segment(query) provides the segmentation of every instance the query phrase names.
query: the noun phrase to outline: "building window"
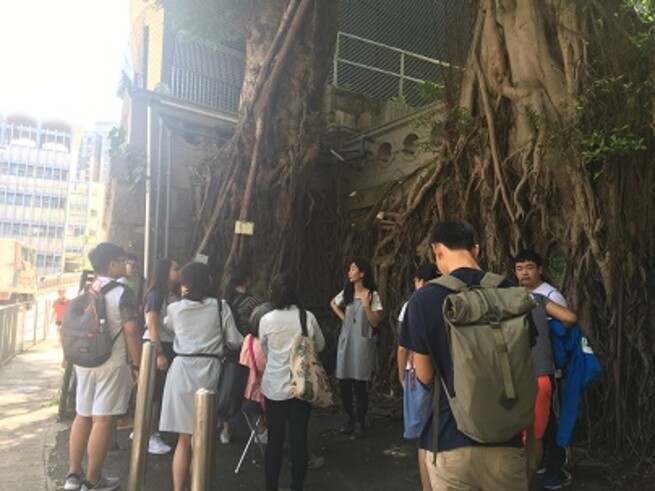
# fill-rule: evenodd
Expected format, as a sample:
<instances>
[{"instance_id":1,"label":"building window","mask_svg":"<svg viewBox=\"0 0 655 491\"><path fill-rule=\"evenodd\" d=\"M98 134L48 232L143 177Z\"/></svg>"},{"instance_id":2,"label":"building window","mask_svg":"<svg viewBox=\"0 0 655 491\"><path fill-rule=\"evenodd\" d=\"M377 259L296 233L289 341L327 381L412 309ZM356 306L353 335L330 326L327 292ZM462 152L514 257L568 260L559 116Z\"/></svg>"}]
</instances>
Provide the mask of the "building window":
<instances>
[{"instance_id":1,"label":"building window","mask_svg":"<svg viewBox=\"0 0 655 491\"><path fill-rule=\"evenodd\" d=\"M36 261L37 267L44 268L58 268L61 266L61 262L62 258L61 254L51 253L41 253L37 255L37 259Z\"/></svg>"},{"instance_id":2,"label":"building window","mask_svg":"<svg viewBox=\"0 0 655 491\"><path fill-rule=\"evenodd\" d=\"M69 225L68 231L70 236L77 237L81 236L85 234L85 226L83 225Z\"/></svg>"}]
</instances>

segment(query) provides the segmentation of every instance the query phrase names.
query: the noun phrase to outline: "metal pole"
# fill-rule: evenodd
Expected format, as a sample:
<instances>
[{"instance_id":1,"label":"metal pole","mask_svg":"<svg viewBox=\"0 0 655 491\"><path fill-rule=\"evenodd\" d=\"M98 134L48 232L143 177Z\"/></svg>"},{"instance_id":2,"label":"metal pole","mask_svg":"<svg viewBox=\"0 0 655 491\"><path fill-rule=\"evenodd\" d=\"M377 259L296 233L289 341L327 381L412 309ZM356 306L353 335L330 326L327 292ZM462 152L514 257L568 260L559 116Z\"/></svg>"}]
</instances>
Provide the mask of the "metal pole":
<instances>
[{"instance_id":1,"label":"metal pole","mask_svg":"<svg viewBox=\"0 0 655 491\"><path fill-rule=\"evenodd\" d=\"M52 310L51 309L51 302L50 300L46 300L45 305L45 309L44 311L45 315L43 316L44 336L45 340L49 338L50 328L50 315Z\"/></svg>"},{"instance_id":2,"label":"metal pole","mask_svg":"<svg viewBox=\"0 0 655 491\"><path fill-rule=\"evenodd\" d=\"M158 141L156 160L156 169L155 174L150 178L152 179L155 196L155 213L154 220L153 245L153 264L156 259L160 257L160 215L162 184L162 171L163 139L163 124L162 117L158 114L157 118L158 124L158 131L157 135ZM146 271L146 274L148 278L151 271Z\"/></svg>"},{"instance_id":3,"label":"metal pole","mask_svg":"<svg viewBox=\"0 0 655 491\"><path fill-rule=\"evenodd\" d=\"M171 186L172 164L172 132L169 126L166 130L167 151L166 168L166 200L165 205L164 246L164 257L169 257L170 227L171 203Z\"/></svg>"},{"instance_id":4,"label":"metal pole","mask_svg":"<svg viewBox=\"0 0 655 491\"><path fill-rule=\"evenodd\" d=\"M136 407L135 411L134 432L132 446L129 478L128 483L128 491L141 491L146 489L146 469L151 418L156 366L156 344L148 342L143 344L140 370L138 382Z\"/></svg>"},{"instance_id":5,"label":"metal pole","mask_svg":"<svg viewBox=\"0 0 655 491\"><path fill-rule=\"evenodd\" d=\"M195 423L193 437L193 447L191 467L191 491L209 491L211 487L211 475L212 440L216 417L215 411L217 394L215 390L201 389L196 392L195 399Z\"/></svg>"},{"instance_id":6,"label":"metal pole","mask_svg":"<svg viewBox=\"0 0 655 491\"><path fill-rule=\"evenodd\" d=\"M337 32L335 51L333 59L333 78L332 83L334 87L338 87L338 67L340 47L340 42L341 32Z\"/></svg>"},{"instance_id":7,"label":"metal pole","mask_svg":"<svg viewBox=\"0 0 655 491\"><path fill-rule=\"evenodd\" d=\"M404 68L404 53L401 52L400 65L400 69L399 90L399 94L400 100L404 102L403 96Z\"/></svg>"},{"instance_id":8,"label":"metal pole","mask_svg":"<svg viewBox=\"0 0 655 491\"><path fill-rule=\"evenodd\" d=\"M151 254L150 250L151 246L151 220L150 213L151 211L152 175L152 112L151 101L148 101L146 123L146 169L145 192L145 206L144 229L144 266L143 273L149 278L151 261Z\"/></svg>"},{"instance_id":9,"label":"metal pole","mask_svg":"<svg viewBox=\"0 0 655 491\"><path fill-rule=\"evenodd\" d=\"M33 331L34 329L33 336L33 345L36 345L38 341L38 316L39 312L38 305L38 301L35 301L33 305L34 312Z\"/></svg>"}]
</instances>

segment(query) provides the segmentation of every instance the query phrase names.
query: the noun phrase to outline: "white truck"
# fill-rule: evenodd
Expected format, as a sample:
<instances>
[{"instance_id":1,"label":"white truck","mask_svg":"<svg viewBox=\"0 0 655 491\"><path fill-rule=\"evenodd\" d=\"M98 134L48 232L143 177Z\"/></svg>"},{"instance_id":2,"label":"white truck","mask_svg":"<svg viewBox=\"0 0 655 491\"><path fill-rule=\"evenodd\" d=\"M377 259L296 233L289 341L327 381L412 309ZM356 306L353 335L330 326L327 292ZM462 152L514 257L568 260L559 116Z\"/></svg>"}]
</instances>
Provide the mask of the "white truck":
<instances>
[{"instance_id":1,"label":"white truck","mask_svg":"<svg viewBox=\"0 0 655 491\"><path fill-rule=\"evenodd\" d=\"M36 291L36 272L35 268L36 254L36 249L18 240L9 238L0 238L0 299L3 303L26 301L33 302Z\"/></svg>"}]
</instances>

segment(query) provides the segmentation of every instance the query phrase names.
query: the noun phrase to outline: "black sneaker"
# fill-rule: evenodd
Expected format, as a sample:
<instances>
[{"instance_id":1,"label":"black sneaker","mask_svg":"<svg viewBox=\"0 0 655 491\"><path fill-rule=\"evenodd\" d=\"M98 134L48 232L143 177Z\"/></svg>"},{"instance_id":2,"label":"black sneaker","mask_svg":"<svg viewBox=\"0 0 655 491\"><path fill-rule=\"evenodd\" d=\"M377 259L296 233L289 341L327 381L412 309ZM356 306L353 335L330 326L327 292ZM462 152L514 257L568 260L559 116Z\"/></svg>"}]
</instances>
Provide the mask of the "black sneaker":
<instances>
[{"instance_id":1,"label":"black sneaker","mask_svg":"<svg viewBox=\"0 0 655 491\"><path fill-rule=\"evenodd\" d=\"M339 430L341 434L348 435L352 434L355 428L355 424L353 420L352 419L348 419L343 427Z\"/></svg>"},{"instance_id":2,"label":"black sneaker","mask_svg":"<svg viewBox=\"0 0 655 491\"><path fill-rule=\"evenodd\" d=\"M543 476L542 485L543 489L550 490L558 490L568 486L572 483L572 477L570 473L563 469L555 475L544 474Z\"/></svg>"}]
</instances>

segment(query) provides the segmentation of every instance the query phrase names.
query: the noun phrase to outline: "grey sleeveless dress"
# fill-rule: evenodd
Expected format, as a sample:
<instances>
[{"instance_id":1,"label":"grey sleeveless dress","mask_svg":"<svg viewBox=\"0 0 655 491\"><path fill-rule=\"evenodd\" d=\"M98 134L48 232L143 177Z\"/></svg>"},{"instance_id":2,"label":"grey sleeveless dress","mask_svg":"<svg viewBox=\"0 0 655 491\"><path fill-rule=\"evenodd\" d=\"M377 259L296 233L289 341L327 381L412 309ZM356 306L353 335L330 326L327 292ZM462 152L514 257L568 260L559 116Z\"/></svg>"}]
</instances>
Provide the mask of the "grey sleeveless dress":
<instances>
[{"instance_id":1,"label":"grey sleeveless dress","mask_svg":"<svg viewBox=\"0 0 655 491\"><path fill-rule=\"evenodd\" d=\"M337 379L351 379L363 381L369 381L376 368L376 341L373 335L373 330L368 321L361 300L356 298L351 303L345 307L345 317L341 329L338 341L337 354L336 375ZM382 306L377 292L373 292L371 303L371 310L376 311L382 310ZM340 292L334 299L337 305L341 303L344 292Z\"/></svg>"}]
</instances>

